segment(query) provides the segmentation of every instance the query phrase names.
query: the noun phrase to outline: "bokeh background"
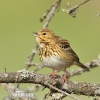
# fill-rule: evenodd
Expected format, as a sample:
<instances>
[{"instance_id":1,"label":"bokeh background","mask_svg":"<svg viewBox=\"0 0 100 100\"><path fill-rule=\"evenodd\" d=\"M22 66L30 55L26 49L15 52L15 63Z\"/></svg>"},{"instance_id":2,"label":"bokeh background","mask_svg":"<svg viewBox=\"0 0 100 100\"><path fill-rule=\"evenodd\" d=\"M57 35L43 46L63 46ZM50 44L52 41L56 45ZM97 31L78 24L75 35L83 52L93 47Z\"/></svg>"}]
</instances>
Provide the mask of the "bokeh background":
<instances>
[{"instance_id":1,"label":"bokeh background","mask_svg":"<svg viewBox=\"0 0 100 100\"><path fill-rule=\"evenodd\" d=\"M43 26L44 22L40 23L39 20L41 16L45 13L47 9L49 9L51 5L55 0L0 0L0 72L4 72L4 68L6 68L8 73L9 72L15 72L24 68L27 58L31 53L31 52L34 47L36 42L34 37L32 36L32 32L40 30ZM100 0L92 0L80 7L77 12L77 18L73 18L66 13L67 12L62 12L62 8L66 8L65 5L66 5L68 1L73 6L77 4L83 0L62 0L61 5L59 12L56 12L50 23L48 28L54 31L56 35L62 36L64 38L70 41L71 46L78 55L81 61L81 62L85 63L94 60L92 59L97 59L99 54L100 54L100 17L96 17L96 16L100 11ZM87 73L85 73L79 76L75 76L69 79L72 81L83 82L96 83L94 84L100 83L100 68L94 68L96 69L91 69L91 72ZM43 98L48 89L47 89L43 91L41 89L35 94L37 95L39 100ZM1 86L0 87L0 100L2 100L5 95L7 95L7 91ZM39 71L36 73L46 74L51 72L52 70L48 68L44 68ZM93 98L94 97L79 96L77 96L83 100L92 100ZM37 54L34 60L35 62L39 62L39 58ZM70 70L74 68L77 68L77 66L74 66L67 70ZM25 89L26 85L22 84L21 87ZM32 70L37 67L32 67L28 70ZM65 99L72 100L71 98L67 98ZM26 84L28 85L26 86L31 86L31 84Z\"/></svg>"}]
</instances>

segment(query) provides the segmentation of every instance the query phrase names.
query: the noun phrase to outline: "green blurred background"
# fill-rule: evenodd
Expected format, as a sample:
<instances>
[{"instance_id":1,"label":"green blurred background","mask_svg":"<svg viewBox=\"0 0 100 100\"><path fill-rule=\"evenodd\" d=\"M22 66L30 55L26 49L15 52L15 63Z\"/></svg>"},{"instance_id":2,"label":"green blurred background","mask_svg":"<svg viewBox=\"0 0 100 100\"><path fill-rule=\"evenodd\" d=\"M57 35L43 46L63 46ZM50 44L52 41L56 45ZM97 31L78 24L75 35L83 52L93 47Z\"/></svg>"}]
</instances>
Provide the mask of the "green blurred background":
<instances>
[{"instance_id":1,"label":"green blurred background","mask_svg":"<svg viewBox=\"0 0 100 100\"><path fill-rule=\"evenodd\" d=\"M44 22L40 23L39 20L41 16L45 13L47 9L49 9L51 5L55 0L0 0L0 72L4 72L4 69L6 66L7 72L15 72L24 68L27 58L31 53L32 50L35 45L36 42L34 37L32 36L32 32L40 30L43 26ZM81 62L85 63L97 58L100 52L100 17L97 18L96 16L100 11L100 0L92 0L80 7L77 12L77 18L73 18L66 13L67 12L62 12L62 8L66 8L65 6L67 3L69 1L71 5L75 5L79 3L81 0L66 0L62 0L60 10L59 12L56 12L50 23L48 28L54 30L55 34L61 36L66 39L69 40L71 45L74 50L78 55L81 61ZM75 81L82 82L97 83L95 84L100 83L100 68L96 68L91 70L91 72L82 74L82 75L70 78L70 80ZM7 93L0 85L0 100L7 95ZM43 74L45 74L50 73L52 70L48 68L44 68L37 72ZM41 90L35 94L40 95L38 96L39 100L42 99L45 94L47 90L41 91ZM83 100L91 100L94 98L90 97L82 96L77 96ZM38 54L33 61L39 62L39 59ZM77 68L77 66L74 66L67 70L70 70L74 68ZM37 67L33 67L28 70L32 70ZM25 87L26 85L24 86L23 84L20 86ZM29 83L28 86L32 86ZM73 100L69 98L68 98L68 100Z\"/></svg>"}]
</instances>

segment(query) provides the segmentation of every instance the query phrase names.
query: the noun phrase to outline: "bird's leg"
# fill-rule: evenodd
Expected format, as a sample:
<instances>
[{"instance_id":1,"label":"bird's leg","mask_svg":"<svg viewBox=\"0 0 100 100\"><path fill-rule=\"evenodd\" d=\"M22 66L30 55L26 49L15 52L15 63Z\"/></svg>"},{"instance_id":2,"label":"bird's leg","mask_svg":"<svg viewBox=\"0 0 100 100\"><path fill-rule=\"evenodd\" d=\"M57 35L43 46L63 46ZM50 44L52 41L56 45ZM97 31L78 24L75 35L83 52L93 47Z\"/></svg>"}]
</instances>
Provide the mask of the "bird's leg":
<instances>
[{"instance_id":1,"label":"bird's leg","mask_svg":"<svg viewBox=\"0 0 100 100\"><path fill-rule=\"evenodd\" d=\"M54 77L56 76L55 71L55 69L52 69L54 70L50 73L47 74Z\"/></svg>"},{"instance_id":2,"label":"bird's leg","mask_svg":"<svg viewBox=\"0 0 100 100\"><path fill-rule=\"evenodd\" d=\"M67 79L67 75L65 74L63 77L63 83L65 83Z\"/></svg>"},{"instance_id":3,"label":"bird's leg","mask_svg":"<svg viewBox=\"0 0 100 100\"><path fill-rule=\"evenodd\" d=\"M53 69L53 72L50 74L54 77L56 77L55 69Z\"/></svg>"},{"instance_id":4,"label":"bird's leg","mask_svg":"<svg viewBox=\"0 0 100 100\"><path fill-rule=\"evenodd\" d=\"M59 75L55 73L55 69L54 68L51 74L50 72L50 76L52 76L54 78L61 77Z\"/></svg>"},{"instance_id":5,"label":"bird's leg","mask_svg":"<svg viewBox=\"0 0 100 100\"><path fill-rule=\"evenodd\" d=\"M66 82L67 84L67 75L68 73L66 69L64 70L65 74L63 77L63 83L65 83Z\"/></svg>"}]
</instances>

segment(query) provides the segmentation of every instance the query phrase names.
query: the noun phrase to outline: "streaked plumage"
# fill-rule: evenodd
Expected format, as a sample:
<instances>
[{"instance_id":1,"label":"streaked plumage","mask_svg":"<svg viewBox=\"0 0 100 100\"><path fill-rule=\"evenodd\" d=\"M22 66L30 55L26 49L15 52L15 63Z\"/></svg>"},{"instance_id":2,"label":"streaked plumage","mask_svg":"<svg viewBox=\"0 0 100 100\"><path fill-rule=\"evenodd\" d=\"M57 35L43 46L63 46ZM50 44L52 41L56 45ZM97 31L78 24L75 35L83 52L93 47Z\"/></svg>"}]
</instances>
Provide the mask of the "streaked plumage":
<instances>
[{"instance_id":1,"label":"streaked plumage","mask_svg":"<svg viewBox=\"0 0 100 100\"><path fill-rule=\"evenodd\" d=\"M55 70L61 70L65 72L66 72L66 68L67 68L73 65L76 65L88 71L90 69L84 65L80 62L78 57L76 53L74 52L70 46L69 42L68 41L64 39L59 36L55 36L53 31L52 31L48 29L43 29L41 30L35 34L37 43L38 43L40 48L39 49L39 54L41 62L46 66L51 68Z\"/></svg>"}]
</instances>

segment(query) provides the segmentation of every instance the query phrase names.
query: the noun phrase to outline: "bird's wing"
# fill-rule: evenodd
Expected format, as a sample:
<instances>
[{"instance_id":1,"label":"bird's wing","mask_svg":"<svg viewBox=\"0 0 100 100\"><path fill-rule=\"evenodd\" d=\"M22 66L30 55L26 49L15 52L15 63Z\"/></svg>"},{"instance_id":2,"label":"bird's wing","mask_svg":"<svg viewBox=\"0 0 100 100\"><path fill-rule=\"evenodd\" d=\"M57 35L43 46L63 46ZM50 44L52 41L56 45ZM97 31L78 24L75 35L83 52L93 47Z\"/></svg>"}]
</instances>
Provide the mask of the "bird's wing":
<instances>
[{"instance_id":1,"label":"bird's wing","mask_svg":"<svg viewBox=\"0 0 100 100\"><path fill-rule=\"evenodd\" d=\"M64 53L66 57L69 56L70 57L75 61L79 61L79 59L77 55L72 49L70 46L69 42L67 41L69 40L66 40L58 36L55 36L55 39L56 45L57 43L60 48Z\"/></svg>"}]
</instances>

